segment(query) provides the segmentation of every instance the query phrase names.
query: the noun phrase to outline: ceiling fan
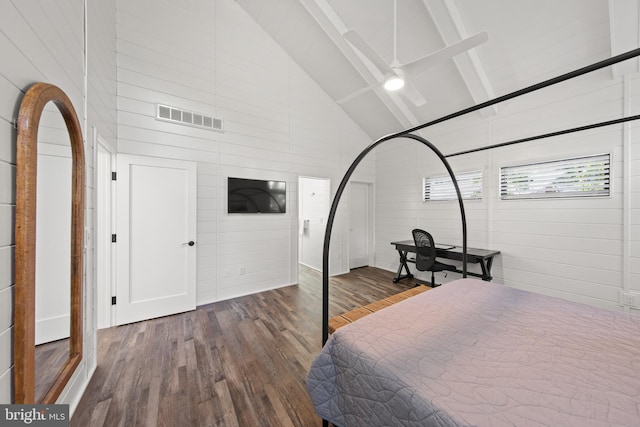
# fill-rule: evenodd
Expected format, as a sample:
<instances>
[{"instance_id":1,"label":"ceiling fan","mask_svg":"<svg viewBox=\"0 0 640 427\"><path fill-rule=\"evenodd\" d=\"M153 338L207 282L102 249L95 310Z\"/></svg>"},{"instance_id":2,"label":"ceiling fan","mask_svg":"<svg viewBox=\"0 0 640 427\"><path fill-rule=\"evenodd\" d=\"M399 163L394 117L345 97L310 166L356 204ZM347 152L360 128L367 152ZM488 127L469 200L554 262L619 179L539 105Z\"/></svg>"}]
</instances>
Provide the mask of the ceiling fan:
<instances>
[{"instance_id":1,"label":"ceiling fan","mask_svg":"<svg viewBox=\"0 0 640 427\"><path fill-rule=\"evenodd\" d=\"M337 104L343 104L360 95L372 89L381 85L389 92L403 88L402 94L417 106L425 105L426 101L420 92L409 82L405 80L405 76L418 75L426 71L437 64L452 58L457 55L488 41L488 35L486 31L464 39L437 51L401 65L397 59L397 0L394 0L394 60L389 64L368 44L356 30L350 28L342 35L352 46L358 50L375 65L383 76L382 80L354 92L338 100Z\"/></svg>"}]
</instances>

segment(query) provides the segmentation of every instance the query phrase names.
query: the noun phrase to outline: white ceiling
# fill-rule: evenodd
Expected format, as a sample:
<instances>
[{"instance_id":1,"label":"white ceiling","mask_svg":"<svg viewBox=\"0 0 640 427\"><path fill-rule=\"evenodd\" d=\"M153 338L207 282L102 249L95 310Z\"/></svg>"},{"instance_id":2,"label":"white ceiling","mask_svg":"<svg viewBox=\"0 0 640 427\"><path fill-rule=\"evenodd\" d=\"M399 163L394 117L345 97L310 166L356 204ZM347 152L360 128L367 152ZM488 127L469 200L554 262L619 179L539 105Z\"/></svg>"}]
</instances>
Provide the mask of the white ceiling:
<instances>
[{"instance_id":1,"label":"white ceiling","mask_svg":"<svg viewBox=\"0 0 640 427\"><path fill-rule=\"evenodd\" d=\"M471 35L484 31L488 31L489 41L467 52L440 63L422 74L408 78L428 102L418 108L401 95L391 94L379 86L341 105L372 139L413 126L609 57L613 49L610 10L616 0L397 0L397 58L402 64L434 52ZM281 0L273 1L237 0L238 4L336 101L382 78L377 69L341 35L352 27L389 63L393 60L394 0Z\"/></svg>"}]
</instances>

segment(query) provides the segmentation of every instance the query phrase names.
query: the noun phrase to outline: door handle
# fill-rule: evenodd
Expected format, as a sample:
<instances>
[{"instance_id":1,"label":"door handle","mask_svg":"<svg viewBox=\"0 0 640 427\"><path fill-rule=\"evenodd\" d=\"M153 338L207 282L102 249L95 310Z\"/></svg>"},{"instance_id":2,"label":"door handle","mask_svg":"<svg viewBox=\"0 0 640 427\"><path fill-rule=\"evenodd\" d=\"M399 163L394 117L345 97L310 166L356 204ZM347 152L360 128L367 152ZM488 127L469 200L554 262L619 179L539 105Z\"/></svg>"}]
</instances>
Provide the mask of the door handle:
<instances>
[{"instance_id":1,"label":"door handle","mask_svg":"<svg viewBox=\"0 0 640 427\"><path fill-rule=\"evenodd\" d=\"M195 242L194 241L190 241L188 242L182 243L183 247L185 245L191 246L194 246L195 244Z\"/></svg>"}]
</instances>

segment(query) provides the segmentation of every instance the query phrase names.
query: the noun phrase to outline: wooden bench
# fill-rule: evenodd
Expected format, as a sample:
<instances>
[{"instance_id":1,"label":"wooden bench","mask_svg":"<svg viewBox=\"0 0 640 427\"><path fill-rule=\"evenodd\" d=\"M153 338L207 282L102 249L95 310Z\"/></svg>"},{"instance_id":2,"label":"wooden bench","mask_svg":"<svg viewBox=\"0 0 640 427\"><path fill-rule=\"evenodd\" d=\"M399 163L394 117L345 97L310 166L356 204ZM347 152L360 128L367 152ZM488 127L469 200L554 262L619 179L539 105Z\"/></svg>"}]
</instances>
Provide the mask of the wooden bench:
<instances>
[{"instance_id":1,"label":"wooden bench","mask_svg":"<svg viewBox=\"0 0 640 427\"><path fill-rule=\"evenodd\" d=\"M422 285L420 285L413 288L372 303L362 307L358 307L350 311L334 317L329 320L328 328L331 335L333 333L339 328L365 316L406 299L432 289L433 288Z\"/></svg>"}]
</instances>

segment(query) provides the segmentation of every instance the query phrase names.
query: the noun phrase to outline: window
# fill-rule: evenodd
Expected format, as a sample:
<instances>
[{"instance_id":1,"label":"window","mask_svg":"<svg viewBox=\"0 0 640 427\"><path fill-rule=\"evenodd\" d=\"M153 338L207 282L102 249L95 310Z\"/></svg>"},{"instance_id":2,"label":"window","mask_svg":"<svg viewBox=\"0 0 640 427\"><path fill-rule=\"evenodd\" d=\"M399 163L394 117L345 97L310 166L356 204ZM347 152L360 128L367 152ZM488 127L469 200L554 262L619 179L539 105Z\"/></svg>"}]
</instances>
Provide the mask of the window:
<instances>
[{"instance_id":1,"label":"window","mask_svg":"<svg viewBox=\"0 0 640 427\"><path fill-rule=\"evenodd\" d=\"M449 175L441 175L443 176L432 177L423 179L423 187L424 191L423 196L423 201L457 200L457 195L452 181ZM482 171L473 171L457 174L456 179L463 199L482 199Z\"/></svg>"},{"instance_id":2,"label":"window","mask_svg":"<svg viewBox=\"0 0 640 427\"><path fill-rule=\"evenodd\" d=\"M573 197L606 196L610 195L610 154L590 156L501 168L500 183L500 191L501 199L521 199L544 198Z\"/></svg>"}]
</instances>

